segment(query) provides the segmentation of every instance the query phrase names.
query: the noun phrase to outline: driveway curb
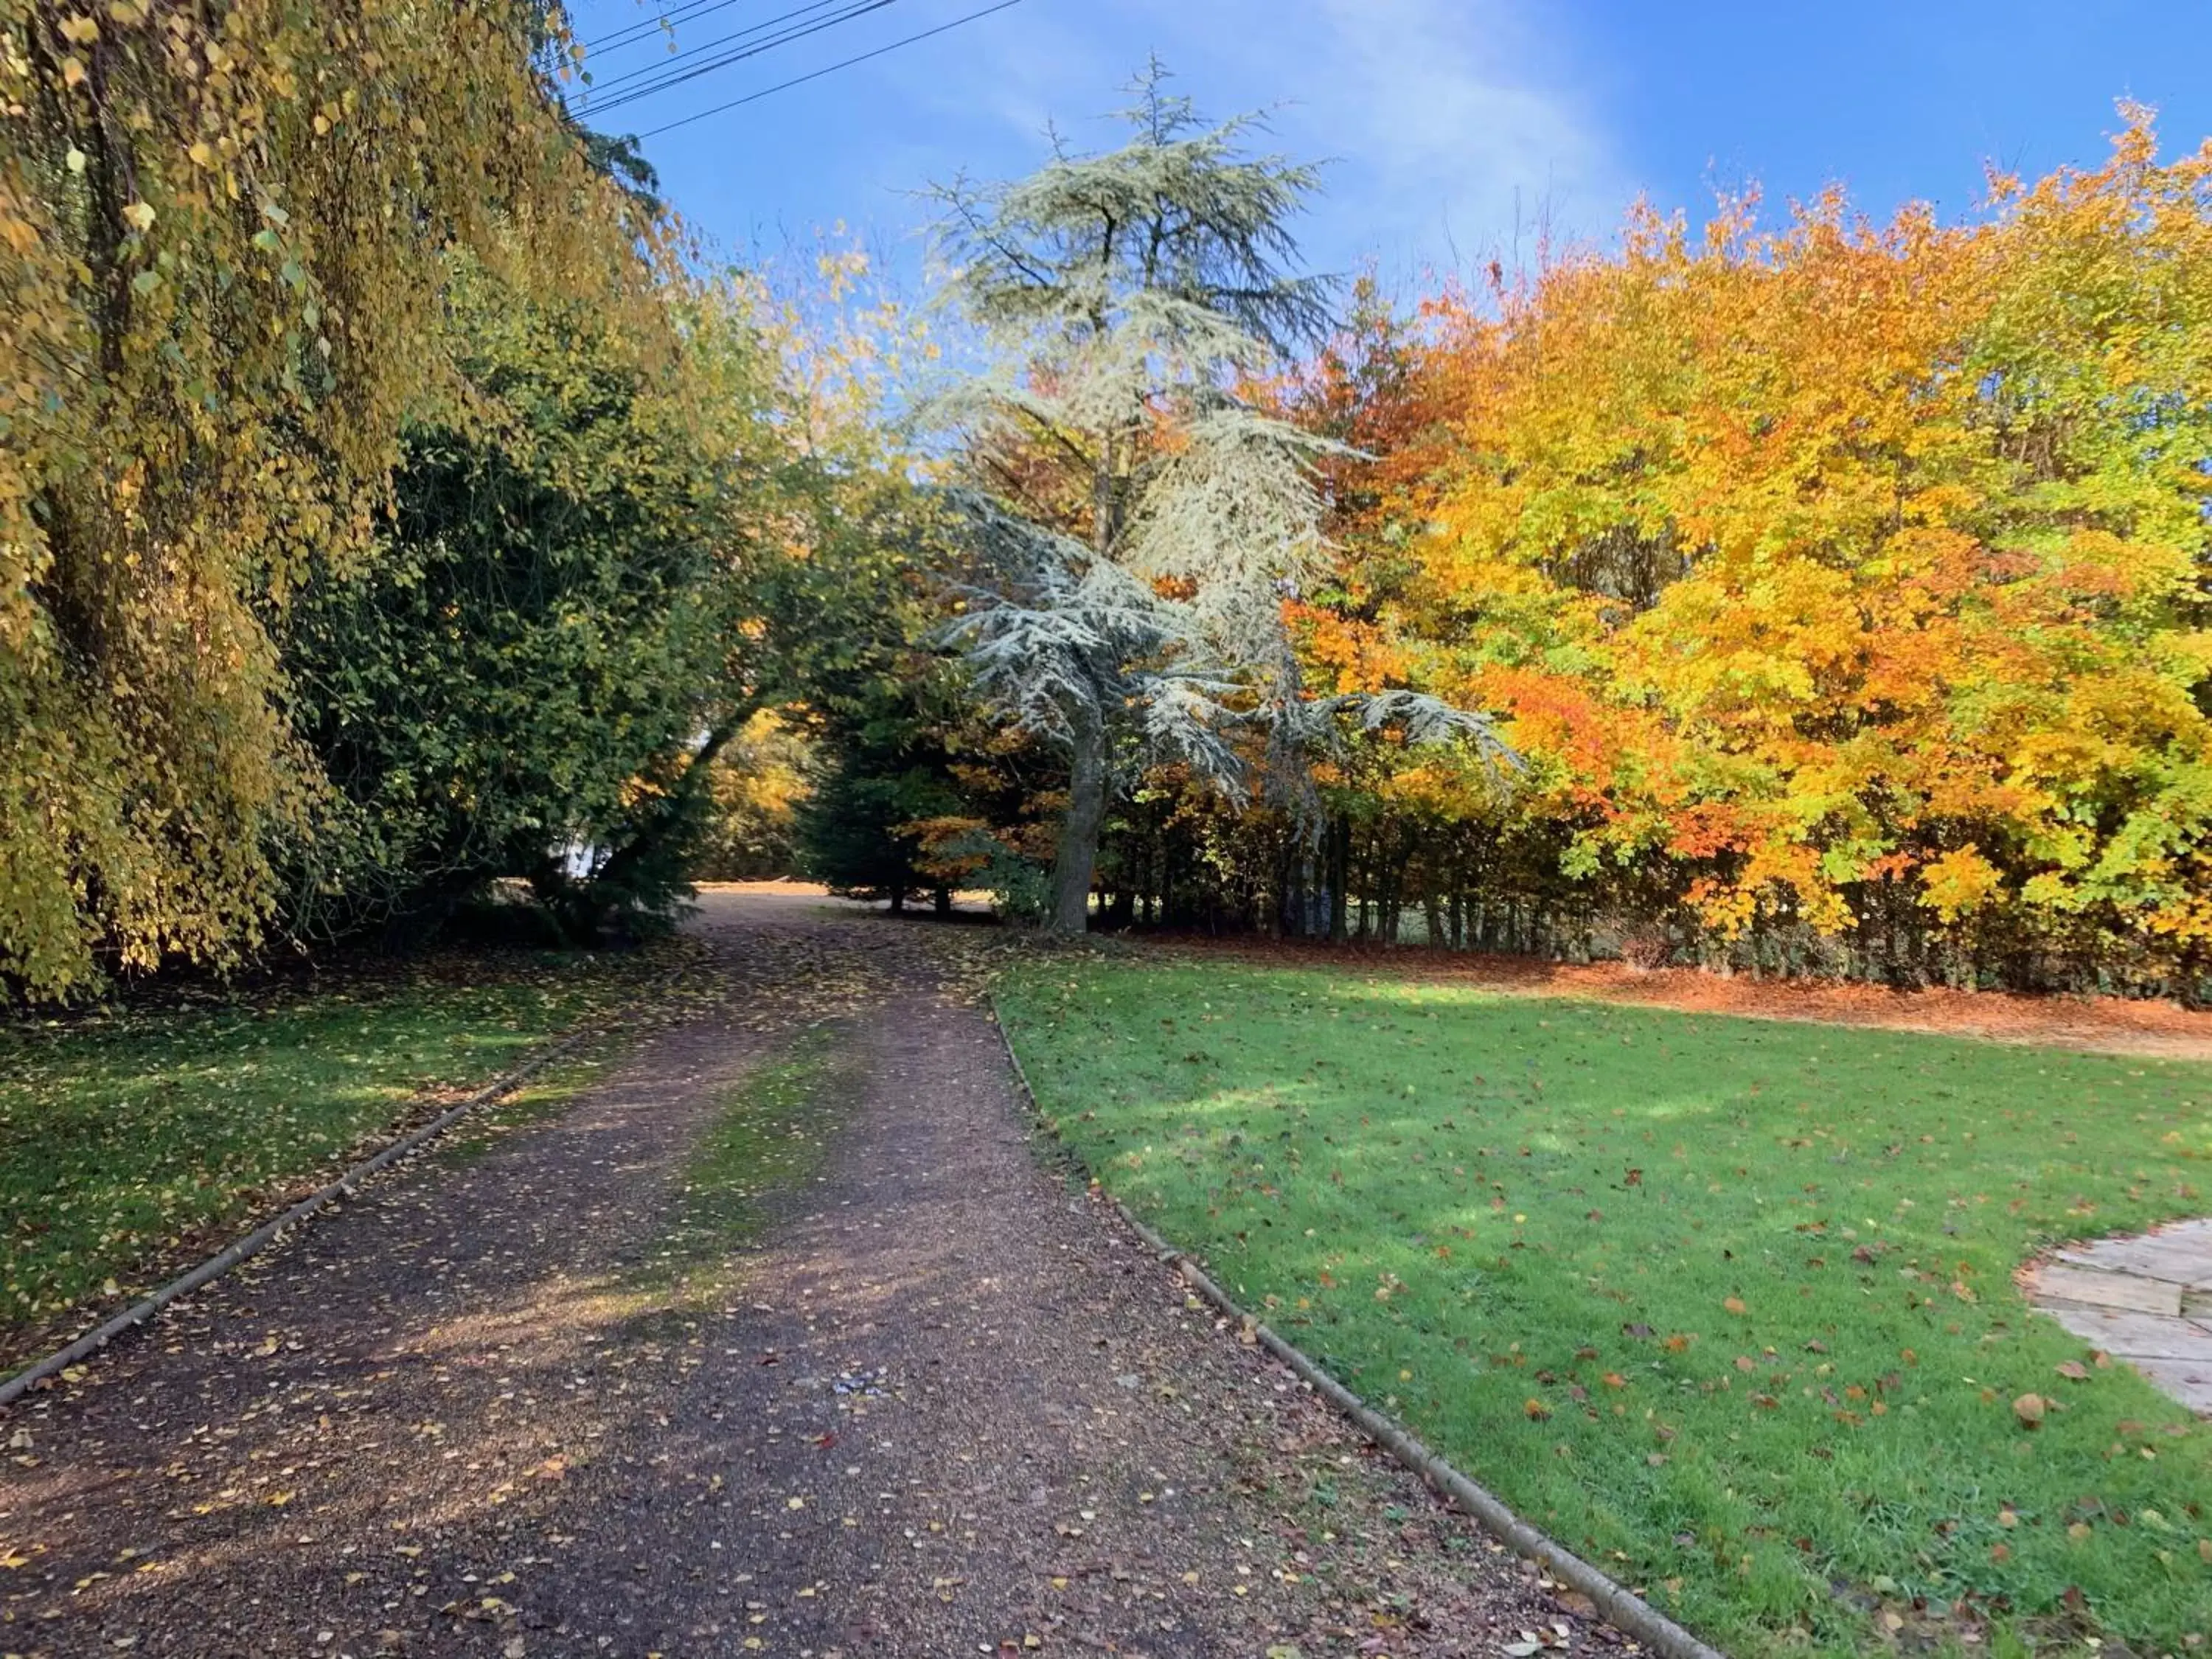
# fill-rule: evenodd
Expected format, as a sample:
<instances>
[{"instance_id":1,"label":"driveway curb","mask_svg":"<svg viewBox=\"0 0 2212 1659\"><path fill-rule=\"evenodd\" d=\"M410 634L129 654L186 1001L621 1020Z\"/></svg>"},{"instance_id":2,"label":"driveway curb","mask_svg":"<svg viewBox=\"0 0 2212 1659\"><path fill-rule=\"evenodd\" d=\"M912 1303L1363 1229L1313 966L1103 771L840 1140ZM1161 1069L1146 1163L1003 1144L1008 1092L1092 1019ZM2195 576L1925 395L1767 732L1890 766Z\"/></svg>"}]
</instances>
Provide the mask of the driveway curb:
<instances>
[{"instance_id":1,"label":"driveway curb","mask_svg":"<svg viewBox=\"0 0 2212 1659\"><path fill-rule=\"evenodd\" d=\"M40 1383L104 1348L116 1338L154 1317L172 1303L222 1276L334 1201L354 1196L361 1183L433 1139L471 1112L509 1095L550 1064L571 1053L602 1030L596 1024L570 1034L425 1123L347 1169L336 1178L234 1243L64 1346L0 1382L0 1410L12 1405Z\"/></svg>"},{"instance_id":2,"label":"driveway curb","mask_svg":"<svg viewBox=\"0 0 2212 1659\"><path fill-rule=\"evenodd\" d=\"M1236 1303L1199 1265L1134 1215L1120 1199L1099 1188L1132 1231L1206 1298L1407 1468L1503 1543L1547 1569L1557 1579L1589 1597L1605 1621L1668 1659L1727 1659L1720 1650L1706 1644L1599 1569L1519 1517L1502 1501L1426 1447L1403 1425L1363 1401L1297 1348ZM1041 1108L993 997L989 1012L1022 1093L1036 1120L1058 1139Z\"/></svg>"}]
</instances>

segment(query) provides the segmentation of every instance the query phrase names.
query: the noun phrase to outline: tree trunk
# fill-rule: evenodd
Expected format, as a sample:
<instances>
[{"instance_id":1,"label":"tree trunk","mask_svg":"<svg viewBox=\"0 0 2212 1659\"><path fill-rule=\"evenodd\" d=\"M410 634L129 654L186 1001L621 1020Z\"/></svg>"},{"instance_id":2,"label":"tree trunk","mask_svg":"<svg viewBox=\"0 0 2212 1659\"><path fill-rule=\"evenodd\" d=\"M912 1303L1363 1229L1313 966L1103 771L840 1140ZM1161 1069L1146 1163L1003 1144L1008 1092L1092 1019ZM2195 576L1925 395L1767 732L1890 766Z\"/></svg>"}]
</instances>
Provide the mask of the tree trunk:
<instances>
[{"instance_id":1,"label":"tree trunk","mask_svg":"<svg viewBox=\"0 0 2212 1659\"><path fill-rule=\"evenodd\" d=\"M1080 937L1086 931L1091 890L1106 805L1107 758L1105 733L1099 720L1086 713L1077 719L1073 745L1069 803L1054 868L1054 903L1049 931L1061 937Z\"/></svg>"},{"instance_id":2,"label":"tree trunk","mask_svg":"<svg viewBox=\"0 0 2212 1659\"><path fill-rule=\"evenodd\" d=\"M1348 818L1340 815L1332 822L1328 833L1329 898L1328 939L1332 944L1343 944L1348 937L1348 895L1350 861L1350 827Z\"/></svg>"},{"instance_id":3,"label":"tree trunk","mask_svg":"<svg viewBox=\"0 0 2212 1659\"><path fill-rule=\"evenodd\" d=\"M1284 842L1280 890L1280 936L1303 939L1311 932L1312 895L1315 884L1315 866L1312 848L1295 830Z\"/></svg>"},{"instance_id":4,"label":"tree trunk","mask_svg":"<svg viewBox=\"0 0 2212 1659\"><path fill-rule=\"evenodd\" d=\"M933 889L933 896L934 913L939 918L951 917L953 909L952 895L950 886L939 885Z\"/></svg>"},{"instance_id":5,"label":"tree trunk","mask_svg":"<svg viewBox=\"0 0 2212 1659\"><path fill-rule=\"evenodd\" d=\"M1378 835L1379 881L1377 929L1381 943L1387 948L1394 948L1401 943L1401 929L1406 899L1406 884L1413 844L1413 832L1411 825L1395 827L1387 840Z\"/></svg>"},{"instance_id":6,"label":"tree trunk","mask_svg":"<svg viewBox=\"0 0 2212 1659\"><path fill-rule=\"evenodd\" d=\"M657 853L667 837L684 829L690 807L698 793L710 784L712 764L763 705L757 696L743 700L718 726L712 727L670 792L661 799L656 810L648 812L629 842L615 850L598 874L602 884L617 885L627 878L629 869Z\"/></svg>"}]
</instances>

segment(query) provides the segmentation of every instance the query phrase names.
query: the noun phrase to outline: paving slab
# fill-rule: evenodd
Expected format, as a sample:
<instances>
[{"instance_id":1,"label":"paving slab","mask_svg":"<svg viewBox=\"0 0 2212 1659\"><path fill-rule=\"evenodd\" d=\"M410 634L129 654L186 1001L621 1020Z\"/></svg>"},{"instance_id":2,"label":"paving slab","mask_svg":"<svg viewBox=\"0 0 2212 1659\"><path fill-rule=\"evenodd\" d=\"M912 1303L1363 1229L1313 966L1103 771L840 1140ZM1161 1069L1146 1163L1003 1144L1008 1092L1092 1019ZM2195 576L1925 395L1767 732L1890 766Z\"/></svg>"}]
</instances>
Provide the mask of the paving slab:
<instances>
[{"instance_id":1,"label":"paving slab","mask_svg":"<svg viewBox=\"0 0 2212 1659\"><path fill-rule=\"evenodd\" d=\"M2063 1327L2094 1347L2124 1359L2152 1358L2212 1364L2212 1326L2190 1320L2162 1317L2117 1310L2091 1309L2060 1304L2044 1307Z\"/></svg>"},{"instance_id":2,"label":"paving slab","mask_svg":"<svg viewBox=\"0 0 2212 1659\"><path fill-rule=\"evenodd\" d=\"M2187 1285L2212 1285L2212 1231L2197 1224L2184 1224L2175 1228L2134 1237L2114 1239L2059 1250L2057 1261L2081 1267Z\"/></svg>"},{"instance_id":3,"label":"paving slab","mask_svg":"<svg viewBox=\"0 0 2212 1659\"><path fill-rule=\"evenodd\" d=\"M2176 1223L2144 1234L2067 1247L2034 1269L2031 1295L2033 1304L2081 1340L2132 1364L2158 1387L2197 1413L2212 1416L2212 1218Z\"/></svg>"},{"instance_id":4,"label":"paving slab","mask_svg":"<svg viewBox=\"0 0 2212 1659\"><path fill-rule=\"evenodd\" d=\"M2149 1279L2123 1272L2106 1272L2064 1263L2051 1263L2042 1267L2038 1278L2038 1300L2133 1311L2178 1318L2181 1311L2181 1285L2165 1280Z\"/></svg>"},{"instance_id":5,"label":"paving slab","mask_svg":"<svg viewBox=\"0 0 2212 1659\"><path fill-rule=\"evenodd\" d=\"M2160 1359L2146 1359L2129 1361L2154 1384L2199 1415L2212 1416L2212 1364Z\"/></svg>"}]
</instances>

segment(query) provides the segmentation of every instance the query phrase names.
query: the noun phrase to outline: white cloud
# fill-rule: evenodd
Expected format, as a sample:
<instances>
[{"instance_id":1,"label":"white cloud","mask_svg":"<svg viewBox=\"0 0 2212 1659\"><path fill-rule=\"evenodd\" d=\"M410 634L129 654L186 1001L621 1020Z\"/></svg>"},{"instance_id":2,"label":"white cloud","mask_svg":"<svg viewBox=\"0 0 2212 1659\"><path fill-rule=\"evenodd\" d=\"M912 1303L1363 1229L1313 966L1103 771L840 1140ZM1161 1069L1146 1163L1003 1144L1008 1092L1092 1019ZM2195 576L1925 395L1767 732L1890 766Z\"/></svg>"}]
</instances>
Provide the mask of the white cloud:
<instances>
[{"instance_id":1,"label":"white cloud","mask_svg":"<svg viewBox=\"0 0 2212 1659\"><path fill-rule=\"evenodd\" d=\"M1082 0L1029 0L981 40L982 73L960 76L959 113L973 121L979 95L1004 141L1035 139L1048 118L1084 142L1109 142L1108 131L1086 118L1103 111L1146 52L1156 50L1209 113L1278 105L1273 125L1286 151L1333 158L1328 191L1309 230L1317 261L1340 268L1372 256L1395 278L1511 253L1518 221L1521 253L1533 256L1537 226L1547 217L1557 233L1589 239L1609 233L1631 193L1601 120L1565 87L1574 76L1573 42L1538 28L1530 0L1131 0L1086 6Z\"/></svg>"}]
</instances>

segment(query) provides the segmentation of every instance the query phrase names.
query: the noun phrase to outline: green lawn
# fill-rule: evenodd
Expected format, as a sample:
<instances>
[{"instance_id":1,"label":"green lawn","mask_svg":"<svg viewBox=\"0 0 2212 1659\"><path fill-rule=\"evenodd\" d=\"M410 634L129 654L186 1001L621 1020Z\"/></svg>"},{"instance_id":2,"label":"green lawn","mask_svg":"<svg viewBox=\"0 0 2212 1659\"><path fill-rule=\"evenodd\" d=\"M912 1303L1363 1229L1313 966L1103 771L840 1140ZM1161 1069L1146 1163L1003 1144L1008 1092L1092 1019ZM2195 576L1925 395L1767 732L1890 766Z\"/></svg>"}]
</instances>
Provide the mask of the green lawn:
<instances>
[{"instance_id":1,"label":"green lawn","mask_svg":"<svg viewBox=\"0 0 2212 1659\"><path fill-rule=\"evenodd\" d=\"M2004 1653L2100 1638L2145 1654L2200 1652L2212 1626L2212 1429L2027 1309L2009 1275L2043 1244L2212 1210L2212 1068L1853 1029L1690 1015L1323 971L1060 960L1018 969L1002 991L1002 1012L1047 1114L1097 1176L1291 1338L1538 1523L1735 1654L1858 1651L1894 1639ZM2023 1427L2011 1402L2032 1390L2053 1402L2040 1428Z\"/></svg>"},{"instance_id":2,"label":"green lawn","mask_svg":"<svg viewBox=\"0 0 2212 1659\"><path fill-rule=\"evenodd\" d=\"M184 1254L216 1242L409 1115L426 1091L464 1089L489 1080L599 1007L629 996L668 965L665 952L592 957L538 952L424 963L319 992L269 994L58 1021L0 1024L0 1352L17 1358L73 1305L115 1302L173 1268Z\"/></svg>"}]
</instances>

